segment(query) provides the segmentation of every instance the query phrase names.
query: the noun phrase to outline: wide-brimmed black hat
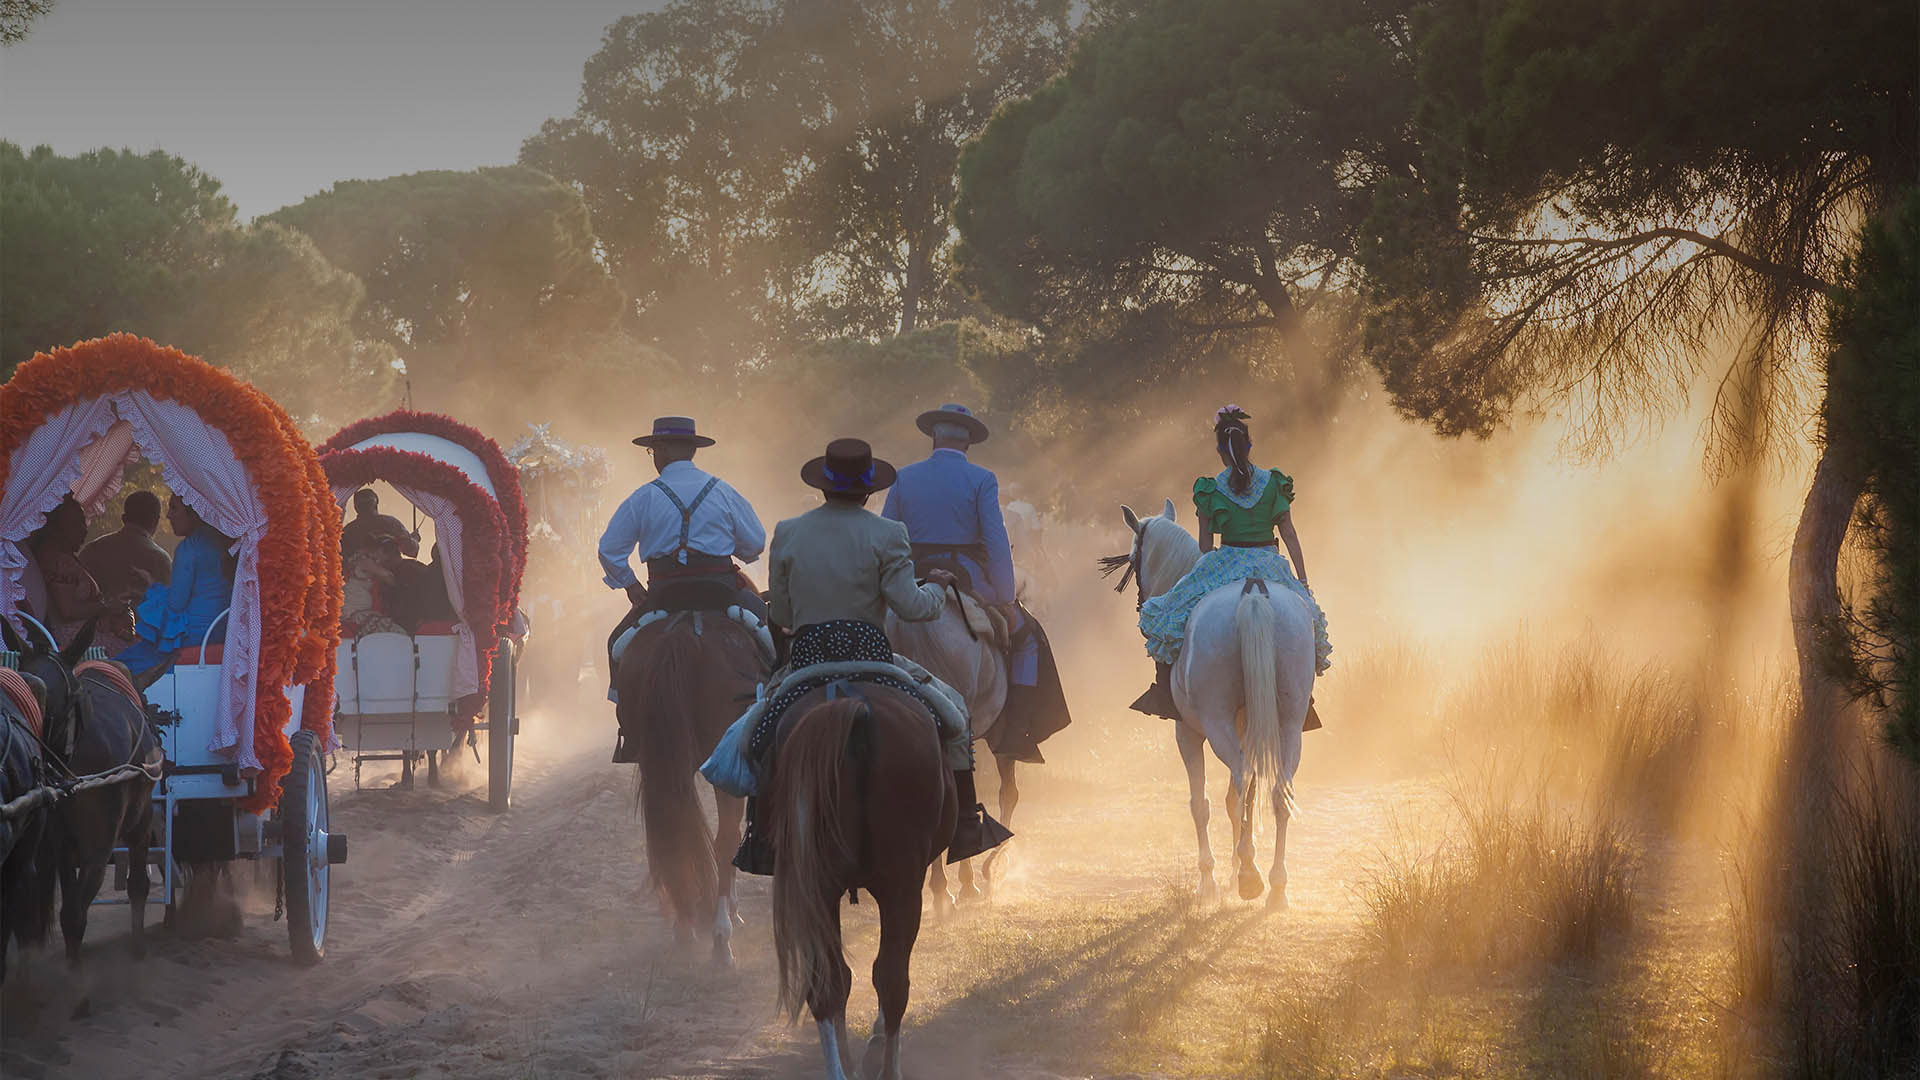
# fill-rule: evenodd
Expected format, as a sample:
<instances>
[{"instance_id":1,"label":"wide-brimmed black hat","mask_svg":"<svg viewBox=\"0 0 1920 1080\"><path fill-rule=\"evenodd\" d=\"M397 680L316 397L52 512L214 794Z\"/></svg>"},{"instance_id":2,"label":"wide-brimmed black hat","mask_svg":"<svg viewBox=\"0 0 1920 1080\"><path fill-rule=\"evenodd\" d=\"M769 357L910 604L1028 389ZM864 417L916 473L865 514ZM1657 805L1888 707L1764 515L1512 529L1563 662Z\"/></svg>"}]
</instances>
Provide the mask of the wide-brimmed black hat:
<instances>
[{"instance_id":1,"label":"wide-brimmed black hat","mask_svg":"<svg viewBox=\"0 0 1920 1080\"><path fill-rule=\"evenodd\" d=\"M937 409L924 412L917 417L916 424L923 433L932 437L936 424L950 424L962 427L968 430L971 444L984 443L990 436L990 429L967 408L961 404L948 403Z\"/></svg>"},{"instance_id":2,"label":"wide-brimmed black hat","mask_svg":"<svg viewBox=\"0 0 1920 1080\"><path fill-rule=\"evenodd\" d=\"M634 444L650 448L664 444L677 444L704 447L714 445L715 440L697 433L695 422L691 418L676 416L658 417L654 422L651 434L632 439Z\"/></svg>"},{"instance_id":3,"label":"wide-brimmed black hat","mask_svg":"<svg viewBox=\"0 0 1920 1080\"><path fill-rule=\"evenodd\" d=\"M873 456L870 445L866 441L853 438L840 438L829 443L823 456L812 459L803 466L800 474L804 483L820 490L837 494L862 495L884 490L895 482L897 472L893 465Z\"/></svg>"}]
</instances>

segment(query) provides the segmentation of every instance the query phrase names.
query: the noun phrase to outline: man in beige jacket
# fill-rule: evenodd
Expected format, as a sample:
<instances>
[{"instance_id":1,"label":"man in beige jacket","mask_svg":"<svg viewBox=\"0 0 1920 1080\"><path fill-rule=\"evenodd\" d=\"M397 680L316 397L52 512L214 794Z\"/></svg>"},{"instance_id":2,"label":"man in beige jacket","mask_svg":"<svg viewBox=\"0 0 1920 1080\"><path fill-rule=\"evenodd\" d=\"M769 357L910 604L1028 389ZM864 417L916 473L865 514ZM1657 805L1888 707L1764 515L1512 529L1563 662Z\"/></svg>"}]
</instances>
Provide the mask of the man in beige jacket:
<instances>
[{"instance_id":1,"label":"man in beige jacket","mask_svg":"<svg viewBox=\"0 0 1920 1080\"><path fill-rule=\"evenodd\" d=\"M891 484L897 475L891 464L874 458L866 441L840 438L800 470L803 482L824 492L823 506L776 525L769 552L769 611L772 624L790 633L786 664L791 670L838 661L893 662L893 651L883 628L889 609L905 621L927 621L939 616L955 579L947 570L931 570L925 584L917 584L906 527L866 510L867 498ZM950 863L974 856L1003 842L1011 834L987 817L975 791L972 769L954 768L960 815L948 855ZM804 686L773 701L748 746L751 759L760 759L785 709L818 687ZM750 800L748 832L734 865L749 873L772 873L771 853L751 826L756 808ZM917 694L918 689L875 675L871 681Z\"/></svg>"}]
</instances>

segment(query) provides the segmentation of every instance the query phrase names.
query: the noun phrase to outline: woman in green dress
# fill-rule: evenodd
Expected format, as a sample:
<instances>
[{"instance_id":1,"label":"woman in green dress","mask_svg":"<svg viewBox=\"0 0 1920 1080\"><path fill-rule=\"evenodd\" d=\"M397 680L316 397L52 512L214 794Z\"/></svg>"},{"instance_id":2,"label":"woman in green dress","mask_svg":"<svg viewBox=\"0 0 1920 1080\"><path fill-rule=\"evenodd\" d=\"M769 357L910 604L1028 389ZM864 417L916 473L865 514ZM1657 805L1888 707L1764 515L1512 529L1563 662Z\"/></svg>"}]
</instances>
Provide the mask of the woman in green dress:
<instances>
[{"instance_id":1,"label":"woman in green dress","mask_svg":"<svg viewBox=\"0 0 1920 1080\"><path fill-rule=\"evenodd\" d=\"M1250 415L1230 404L1215 414L1216 449L1226 468L1216 476L1196 479L1193 490L1202 558L1170 591L1146 601L1140 610L1139 625L1157 669L1156 682L1132 707L1138 711L1178 720L1169 674L1184 645L1187 621L1195 606L1212 590L1251 579L1279 583L1306 598L1315 616L1316 675L1327 671L1331 651L1324 616L1308 587L1302 549L1289 512L1295 493L1292 479L1277 469L1258 469L1251 461ZM1277 551L1280 540L1284 540L1293 565ZM1310 713L1307 728L1319 727Z\"/></svg>"}]
</instances>

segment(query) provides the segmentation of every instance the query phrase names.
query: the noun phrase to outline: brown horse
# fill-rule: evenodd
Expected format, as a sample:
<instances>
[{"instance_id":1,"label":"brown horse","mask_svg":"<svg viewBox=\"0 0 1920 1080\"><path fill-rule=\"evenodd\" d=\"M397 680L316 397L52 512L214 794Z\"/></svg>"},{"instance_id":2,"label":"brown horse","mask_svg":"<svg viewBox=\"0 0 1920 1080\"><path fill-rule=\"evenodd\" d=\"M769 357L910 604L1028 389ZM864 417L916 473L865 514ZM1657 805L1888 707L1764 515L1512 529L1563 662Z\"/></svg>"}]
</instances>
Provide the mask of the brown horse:
<instances>
[{"instance_id":1,"label":"brown horse","mask_svg":"<svg viewBox=\"0 0 1920 1080\"><path fill-rule=\"evenodd\" d=\"M948 846L958 818L955 788L933 720L919 703L900 691L874 686L854 686L857 697L825 701L816 694L789 727L775 756L763 803L777 856L772 899L781 1006L794 1019L805 1004L815 1019L829 1078L843 1080L854 1067L845 1014L853 976L843 954L839 899L853 890L866 890L879 907L882 934L872 974L881 1012L867 1047L867 1072L886 1080L900 1080L899 1035L908 997L910 955L920 927L922 882L928 868Z\"/></svg>"},{"instance_id":2,"label":"brown horse","mask_svg":"<svg viewBox=\"0 0 1920 1080\"><path fill-rule=\"evenodd\" d=\"M616 675L617 713L622 729L637 736L640 752L638 796L652 877L671 911L679 938L690 941L700 920L712 920L714 963L724 966L732 961L730 939L736 915L732 858L740 841L744 800L716 791L717 828L710 828L699 802L696 771L753 697L757 683L765 680L769 669L752 634L739 623L717 612L679 613L640 630L625 651Z\"/></svg>"},{"instance_id":3,"label":"brown horse","mask_svg":"<svg viewBox=\"0 0 1920 1080\"><path fill-rule=\"evenodd\" d=\"M116 845L128 848L128 890L132 919L131 949L137 958L145 955L144 910L149 888L148 859L153 821L152 780L138 778L76 792L56 806L49 818L38 868L40 918L50 918L55 877L61 886L60 921L69 963L78 964L90 907L102 885ZM93 624L88 624L64 650L30 622L24 644L0 618L7 647L21 653L21 670L46 686L45 743L50 772L59 776L84 776L105 773L125 765L146 765L158 757L158 742L143 710L97 674L76 675L73 669L93 641Z\"/></svg>"}]
</instances>

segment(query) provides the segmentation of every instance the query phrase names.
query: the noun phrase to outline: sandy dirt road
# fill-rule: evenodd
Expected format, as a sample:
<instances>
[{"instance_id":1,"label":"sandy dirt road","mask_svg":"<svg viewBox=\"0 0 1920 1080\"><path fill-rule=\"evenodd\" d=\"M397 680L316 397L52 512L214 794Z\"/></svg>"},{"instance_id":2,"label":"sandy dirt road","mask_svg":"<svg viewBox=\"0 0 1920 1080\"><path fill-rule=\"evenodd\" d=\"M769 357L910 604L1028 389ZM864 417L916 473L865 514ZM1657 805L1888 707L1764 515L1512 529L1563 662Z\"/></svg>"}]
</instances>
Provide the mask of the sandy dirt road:
<instances>
[{"instance_id":1,"label":"sandy dirt road","mask_svg":"<svg viewBox=\"0 0 1920 1080\"><path fill-rule=\"evenodd\" d=\"M476 790L352 790L345 766L335 773L334 821L351 835L351 861L335 871L329 957L311 970L290 963L284 930L256 905L239 940L187 942L159 932L144 963L125 955L125 909L97 909L82 972L68 973L56 952L38 953L5 990L0 1071L8 1080L47 1077L780 1077L818 1075L811 1025L791 1028L775 1013L765 880L743 878L736 968L713 971L704 945L676 947L649 887L629 767L606 764L601 730L575 731L570 748L532 722L523 738L512 810L494 815ZM1424 782L1300 785L1307 814L1291 831L1291 911L1231 902L1207 909L1193 903L1193 836L1175 753L1165 729L1116 720L1099 749L1027 773L1015 851L990 903L924 928L917 951L905 1054L913 1078L1212 1075L1245 1056L1261 1006L1275 991L1310 991L1345 955L1359 922L1352 886L1386 846L1441 798ZM846 909L858 1027L875 1009L866 974L877 936L872 904ZM1222 885L1231 881L1216 765L1214 832ZM1117 758L1149 759L1115 780Z\"/></svg>"}]
</instances>

